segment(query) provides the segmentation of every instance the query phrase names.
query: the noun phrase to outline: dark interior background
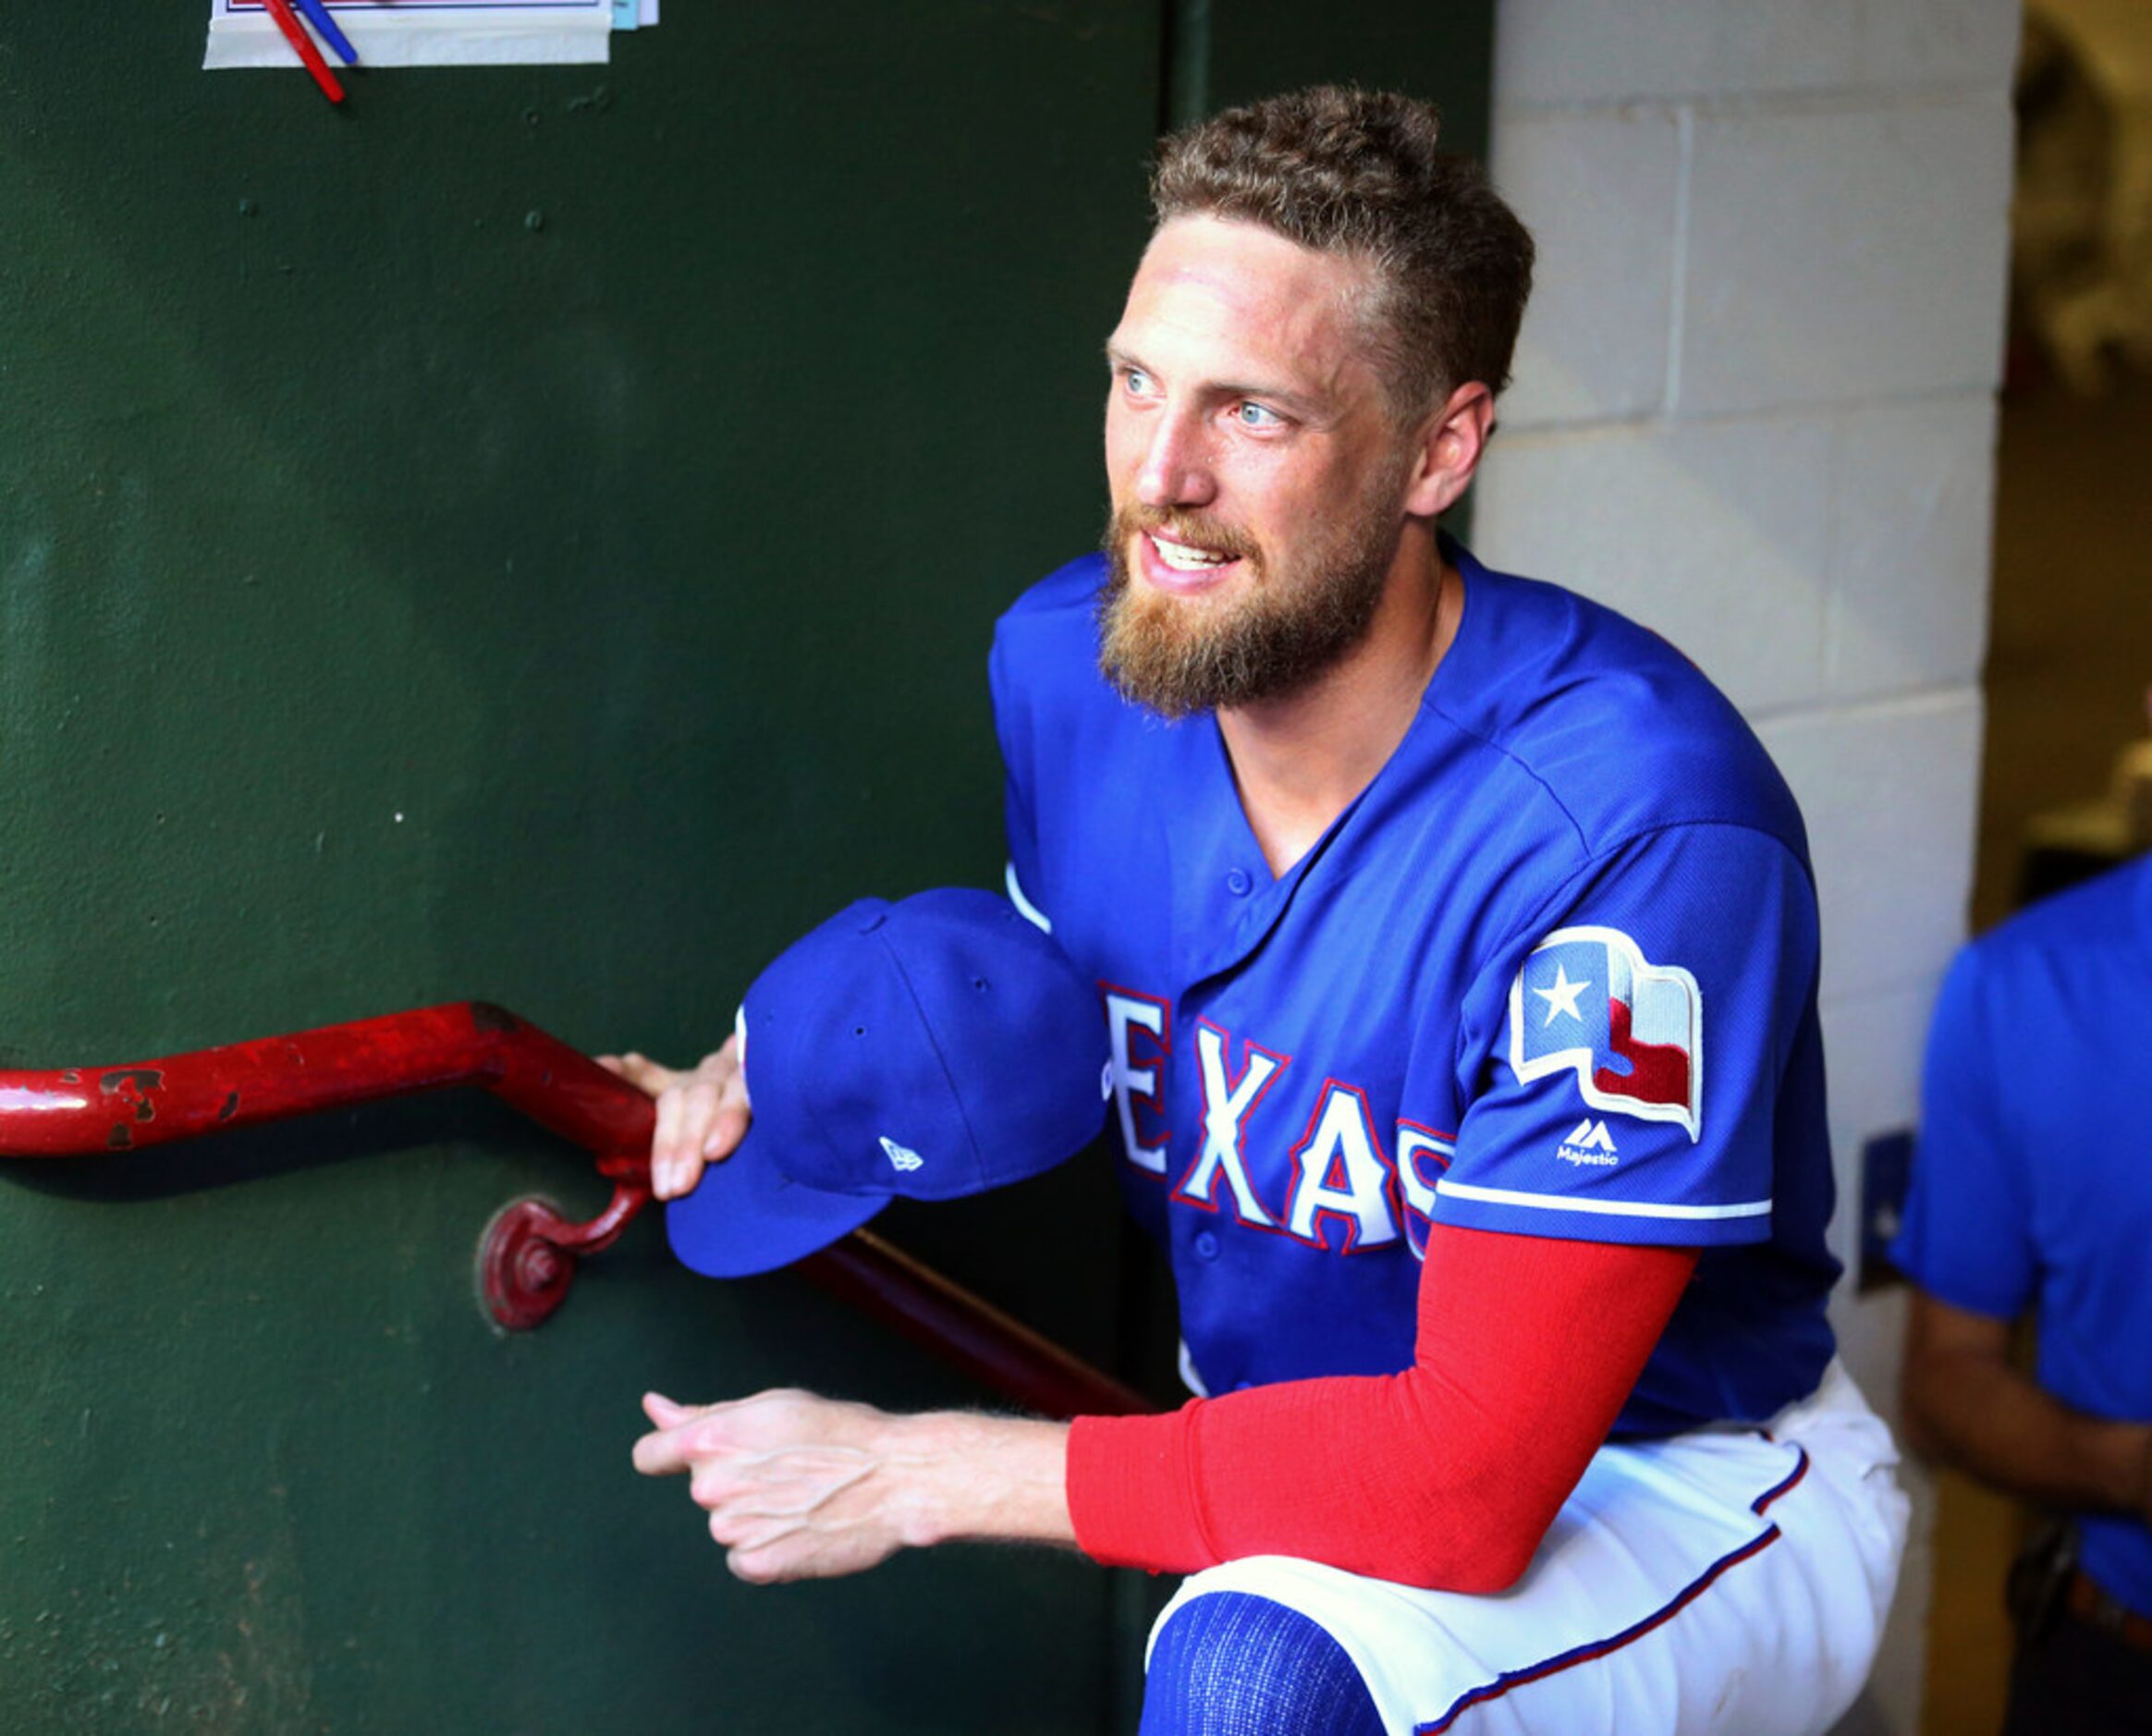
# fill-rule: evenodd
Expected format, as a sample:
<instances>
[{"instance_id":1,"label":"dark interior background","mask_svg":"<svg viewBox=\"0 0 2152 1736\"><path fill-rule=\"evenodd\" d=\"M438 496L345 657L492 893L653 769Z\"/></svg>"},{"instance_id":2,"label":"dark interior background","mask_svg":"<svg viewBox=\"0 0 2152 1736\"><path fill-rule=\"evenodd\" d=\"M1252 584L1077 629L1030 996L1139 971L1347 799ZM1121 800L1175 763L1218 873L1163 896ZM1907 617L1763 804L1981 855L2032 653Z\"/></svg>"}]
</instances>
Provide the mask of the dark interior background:
<instances>
[{"instance_id":1,"label":"dark interior background","mask_svg":"<svg viewBox=\"0 0 2152 1736\"><path fill-rule=\"evenodd\" d=\"M1163 121L1315 77L1352 77L1437 98L1462 149L1484 143L1491 5L1254 5L844 0L811 8L677 5L600 68L362 71L333 112L300 71L202 73L201 0L111 13L10 6L0 43L0 1067L109 1064L456 998L492 997L577 1045L689 1058L716 1043L752 972L793 936L857 895L999 880L998 787L982 669L993 616L1024 583L1094 539L1099 348L1143 236L1143 166ZM675 1268L651 1219L587 1268L563 1313L533 1335L496 1336L473 1300L472 1252L496 1206L535 1190L586 1216L605 1196L583 1157L475 1098L415 1101L134 1156L0 1168L0 1725L9 1730L569 1730L661 1724L728 1730L1088 1730L1126 1725L1153 1587L1054 1554L945 1549L851 1582L754 1592L732 1583L679 1488L634 1478L626 1458L645 1386L695 1400L794 1383L906 1407L984 1398L790 1277L721 1287ZM1078 1166L1009 1195L894 1217L892 1234L1088 1354L1154 1375L1171 1341L1155 1281L1127 1244L1103 1166Z\"/></svg>"}]
</instances>

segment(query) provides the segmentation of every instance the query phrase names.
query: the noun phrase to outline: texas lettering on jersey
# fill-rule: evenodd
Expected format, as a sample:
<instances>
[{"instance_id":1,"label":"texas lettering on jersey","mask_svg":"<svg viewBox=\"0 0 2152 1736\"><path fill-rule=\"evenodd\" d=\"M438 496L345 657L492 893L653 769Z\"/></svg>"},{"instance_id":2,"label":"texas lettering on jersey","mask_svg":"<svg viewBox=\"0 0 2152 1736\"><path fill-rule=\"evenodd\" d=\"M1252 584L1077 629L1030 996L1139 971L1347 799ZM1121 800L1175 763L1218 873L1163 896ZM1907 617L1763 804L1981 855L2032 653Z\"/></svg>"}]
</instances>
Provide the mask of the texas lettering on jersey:
<instances>
[{"instance_id":1,"label":"texas lettering on jersey","mask_svg":"<svg viewBox=\"0 0 2152 1736\"><path fill-rule=\"evenodd\" d=\"M1400 1116L1385 1131L1361 1085L1325 1075L1280 1164L1276 1112L1260 1132L1269 1162L1251 1164L1252 1120L1293 1065L1291 1057L1202 1018L1178 1044L1170 1002L1134 988L1102 984L1110 1035L1113 1097L1125 1155L1133 1167L1168 1183L1172 1204L1230 1216L1243 1227L1348 1255L1403 1242L1421 1256L1442 1177L1455 1155L1455 1137ZM1629 935L1609 927L1572 926L1550 933L1527 957L1510 988L1509 1062L1521 1084L1571 1074L1585 1106L1681 1126L1693 1143L1701 1137L1701 994L1690 972L1650 962ZM1166 1068L1178 1052L1197 1070L1202 1118L1192 1157L1175 1161L1173 1131L1166 1123ZM1559 1159L1576 1168L1613 1168L1620 1159L1606 1122L1587 1117L1554 1149Z\"/></svg>"},{"instance_id":2,"label":"texas lettering on jersey","mask_svg":"<svg viewBox=\"0 0 2152 1736\"><path fill-rule=\"evenodd\" d=\"M1251 1173L1248 1141L1256 1110L1288 1070L1292 1058L1199 1018L1191 1045L1201 1088L1202 1124L1194 1155L1177 1177L1168 1174L1171 1131L1163 1124L1164 1069L1176 1051L1169 1003L1139 991L1108 984L1104 988L1113 1061L1113 1093L1125 1156L1133 1167L1169 1182L1169 1199L1178 1205L1230 1216L1238 1224L1347 1255L1403 1241L1422 1256L1439 1176L1454 1154L1454 1137L1400 1118L1387 1145L1364 1089L1334 1076L1322 1078L1310 1112L1286 1153L1283 1192L1266 1199Z\"/></svg>"}]
</instances>

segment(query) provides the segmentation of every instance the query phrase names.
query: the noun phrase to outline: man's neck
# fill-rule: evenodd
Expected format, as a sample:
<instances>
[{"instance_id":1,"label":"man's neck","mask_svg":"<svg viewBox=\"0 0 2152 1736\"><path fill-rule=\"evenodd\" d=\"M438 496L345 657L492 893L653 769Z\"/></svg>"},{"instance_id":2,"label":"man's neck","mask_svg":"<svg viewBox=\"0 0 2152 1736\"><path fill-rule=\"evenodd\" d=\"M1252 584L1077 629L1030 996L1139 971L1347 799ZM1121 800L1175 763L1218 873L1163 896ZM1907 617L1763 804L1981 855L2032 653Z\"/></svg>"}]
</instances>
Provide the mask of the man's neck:
<instances>
[{"instance_id":1,"label":"man's neck","mask_svg":"<svg viewBox=\"0 0 2152 1736\"><path fill-rule=\"evenodd\" d=\"M1309 686L1286 698L1217 713L1218 727L1229 755L1244 811L1273 874L1281 874L1302 857L1378 773L1405 737L1433 673L1454 638L1464 606L1462 580L1436 546L1432 532L1411 532L1367 634L1357 647Z\"/></svg>"}]
</instances>

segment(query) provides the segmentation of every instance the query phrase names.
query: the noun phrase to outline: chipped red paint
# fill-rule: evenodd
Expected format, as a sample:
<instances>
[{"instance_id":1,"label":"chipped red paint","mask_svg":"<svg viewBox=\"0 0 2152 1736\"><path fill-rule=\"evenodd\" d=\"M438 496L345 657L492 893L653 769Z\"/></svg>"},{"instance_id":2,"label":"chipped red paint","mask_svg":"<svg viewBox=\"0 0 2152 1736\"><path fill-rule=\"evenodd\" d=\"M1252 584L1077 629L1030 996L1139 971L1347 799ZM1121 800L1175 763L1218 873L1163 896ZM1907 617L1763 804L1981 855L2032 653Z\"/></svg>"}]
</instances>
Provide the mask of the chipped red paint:
<instances>
[{"instance_id":1,"label":"chipped red paint","mask_svg":"<svg viewBox=\"0 0 2152 1736\"><path fill-rule=\"evenodd\" d=\"M473 1003L454 1003L104 1070L0 1070L0 1156L60 1158L101 1151L114 1126L127 1127L132 1149L434 1089L471 1084L489 1090L543 1126L599 1155L602 1173L646 1184L647 1151L654 1113L650 1101L586 1057L527 1023L488 1009L483 1020Z\"/></svg>"},{"instance_id":2,"label":"chipped red paint","mask_svg":"<svg viewBox=\"0 0 2152 1736\"><path fill-rule=\"evenodd\" d=\"M569 1224L548 1203L532 1197L513 1201L493 1218L481 1241L478 1259L481 1290L488 1313L499 1326L511 1331L528 1330L543 1323L564 1302L581 1253L597 1251L617 1236L628 1219L617 1212L617 1195L613 1207L588 1225Z\"/></svg>"},{"instance_id":3,"label":"chipped red paint","mask_svg":"<svg viewBox=\"0 0 2152 1736\"><path fill-rule=\"evenodd\" d=\"M571 1047L494 1005L453 1003L104 1070L0 1070L0 1158L65 1158L133 1150L395 1096L458 1086L483 1087L546 1129L591 1152L615 1191L605 1209L587 1223L571 1223L545 1202L526 1198L507 1204L488 1226L478 1254L480 1288L490 1316L507 1330L540 1325L564 1300L580 1258L609 1246L650 1199L648 1155L655 1108L648 1097ZM1149 1402L881 1240L858 1231L794 1269L1021 1405L1051 1416L1152 1410Z\"/></svg>"}]
</instances>

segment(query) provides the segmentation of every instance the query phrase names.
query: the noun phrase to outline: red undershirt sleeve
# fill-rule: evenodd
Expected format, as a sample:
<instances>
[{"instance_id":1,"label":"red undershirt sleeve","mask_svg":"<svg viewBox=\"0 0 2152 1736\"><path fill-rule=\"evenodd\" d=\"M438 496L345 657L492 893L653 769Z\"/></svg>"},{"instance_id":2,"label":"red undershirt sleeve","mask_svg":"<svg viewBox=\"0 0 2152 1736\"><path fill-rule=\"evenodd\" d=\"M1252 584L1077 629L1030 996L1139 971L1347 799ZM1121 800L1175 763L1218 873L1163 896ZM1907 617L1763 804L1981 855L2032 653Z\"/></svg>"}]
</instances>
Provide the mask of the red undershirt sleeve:
<instances>
[{"instance_id":1,"label":"red undershirt sleeve","mask_svg":"<svg viewBox=\"0 0 2152 1736\"><path fill-rule=\"evenodd\" d=\"M1514 1583L1619 1414L1694 1269L1696 1250L1569 1241L1437 1226L1430 1233L1419 1291L1414 1366L1396 1375L1312 1377L1194 1401L1165 1416L1077 1418L1069 1443L1066 1489L1079 1547L1104 1563L1184 1573L1252 1554L1280 1553L1413 1585L1483 1594Z\"/></svg>"}]
</instances>

